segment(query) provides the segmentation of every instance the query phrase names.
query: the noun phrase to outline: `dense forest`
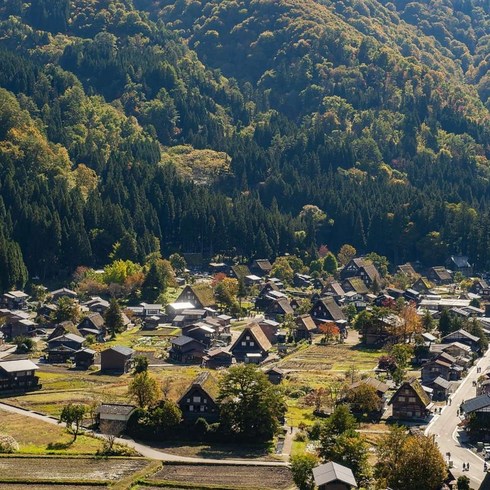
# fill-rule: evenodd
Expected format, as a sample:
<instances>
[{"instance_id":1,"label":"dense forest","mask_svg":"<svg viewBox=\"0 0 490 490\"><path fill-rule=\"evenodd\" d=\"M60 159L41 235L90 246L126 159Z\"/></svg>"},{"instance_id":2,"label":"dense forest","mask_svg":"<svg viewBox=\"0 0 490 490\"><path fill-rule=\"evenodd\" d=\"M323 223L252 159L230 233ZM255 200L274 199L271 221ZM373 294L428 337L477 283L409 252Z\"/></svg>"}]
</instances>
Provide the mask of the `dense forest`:
<instances>
[{"instance_id":1,"label":"dense forest","mask_svg":"<svg viewBox=\"0 0 490 490\"><path fill-rule=\"evenodd\" d=\"M378 0L177 0L0 0L0 289L24 285L29 275L46 279L73 271L78 265L97 266L106 263L117 242L121 259L141 260L153 252L199 252L248 258L298 252L313 259L321 243L336 251L343 243L351 243L360 251L377 251L396 263L417 258L427 264L442 263L449 253L467 254L478 270L490 269L490 17L487 0L392 1Z\"/></svg>"}]
</instances>

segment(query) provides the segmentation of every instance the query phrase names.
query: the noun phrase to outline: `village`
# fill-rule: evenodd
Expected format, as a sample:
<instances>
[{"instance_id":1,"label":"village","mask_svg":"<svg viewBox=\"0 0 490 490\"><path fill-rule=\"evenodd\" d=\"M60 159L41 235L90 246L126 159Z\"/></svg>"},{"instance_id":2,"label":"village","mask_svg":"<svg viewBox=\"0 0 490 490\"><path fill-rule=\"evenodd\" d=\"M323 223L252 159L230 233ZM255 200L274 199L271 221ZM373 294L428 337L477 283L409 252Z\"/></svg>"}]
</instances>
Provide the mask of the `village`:
<instances>
[{"instance_id":1,"label":"village","mask_svg":"<svg viewBox=\"0 0 490 490\"><path fill-rule=\"evenodd\" d=\"M54 291L37 284L31 290L6 292L0 299L0 392L1 434L14 440L12 453L30 454L35 437L19 430L20 420L46 424L62 422L76 436L102 444L106 456L134 458L138 455L164 462L143 478L137 471L120 488L217 488L216 474L224 463L231 467L218 488L394 488L377 455L384 440L400 427L412 437L435 441L444 469L436 488L488 488L486 455L490 456L490 360L486 358L490 328L490 287L484 275L476 275L466 257L450 256L445 264L427 267L411 262L391 268L386 259L375 254L359 257L347 247L336 256L327 251L307 266L297 256L257 259L245 264L226 260L205 261L199 254L182 254L174 268L165 296L155 290L150 303L113 287L96 294L92 271ZM349 431L331 436L329 447L325 429L341 416L355 419L355 435L347 435L366 450L361 458L339 448L339 439ZM236 385L252 381L263 388L253 395L274 407L268 411L258 407L238 418ZM49 455L55 441L38 440L36 452ZM98 485L118 485L117 477L109 471ZM65 445L51 454L70 454L70 443ZM297 469L300 462L308 467L302 480ZM248 474L239 480L236 475L248 468ZM86 457L91 451L83 449L78 456ZM80 475L77 481L82 486L85 476Z\"/></svg>"}]
</instances>

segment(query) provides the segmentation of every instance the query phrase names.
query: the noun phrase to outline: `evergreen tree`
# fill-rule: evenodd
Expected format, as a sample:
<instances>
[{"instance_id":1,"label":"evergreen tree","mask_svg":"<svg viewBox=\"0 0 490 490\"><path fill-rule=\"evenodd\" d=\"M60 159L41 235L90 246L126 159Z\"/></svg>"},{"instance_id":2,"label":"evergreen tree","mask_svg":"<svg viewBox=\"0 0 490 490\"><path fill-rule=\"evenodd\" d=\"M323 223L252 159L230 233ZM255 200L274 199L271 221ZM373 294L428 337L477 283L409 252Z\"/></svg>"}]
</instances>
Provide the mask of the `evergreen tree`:
<instances>
[{"instance_id":1,"label":"evergreen tree","mask_svg":"<svg viewBox=\"0 0 490 490\"><path fill-rule=\"evenodd\" d=\"M119 304L115 298L112 298L109 307L104 314L106 326L111 335L111 338L115 338L117 333L121 332L124 326L122 314Z\"/></svg>"}]
</instances>

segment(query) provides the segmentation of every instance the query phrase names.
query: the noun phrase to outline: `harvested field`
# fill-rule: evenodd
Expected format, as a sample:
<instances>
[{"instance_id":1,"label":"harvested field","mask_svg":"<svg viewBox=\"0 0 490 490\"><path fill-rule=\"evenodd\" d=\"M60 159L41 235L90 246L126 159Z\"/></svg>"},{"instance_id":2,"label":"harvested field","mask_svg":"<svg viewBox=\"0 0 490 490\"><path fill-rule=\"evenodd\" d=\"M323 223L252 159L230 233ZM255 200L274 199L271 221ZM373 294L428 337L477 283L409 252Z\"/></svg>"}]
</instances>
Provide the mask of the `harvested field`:
<instances>
[{"instance_id":1,"label":"harvested field","mask_svg":"<svg viewBox=\"0 0 490 490\"><path fill-rule=\"evenodd\" d=\"M322 372L329 371L333 371L337 372L346 371L349 367L354 366L361 371L372 370L376 365L381 352L377 351L359 349L358 347L346 344L340 344L338 345L312 345L305 349L300 350L285 358L279 365L282 369L294 371Z\"/></svg>"},{"instance_id":2,"label":"harvested field","mask_svg":"<svg viewBox=\"0 0 490 490\"><path fill-rule=\"evenodd\" d=\"M55 480L69 483L71 481L113 481L126 477L148 465L148 461L144 459L137 459L111 458L107 459L89 458L48 458L38 457L34 458L26 457L1 457L0 462L0 478L23 481L30 480Z\"/></svg>"},{"instance_id":3,"label":"harvested field","mask_svg":"<svg viewBox=\"0 0 490 490\"><path fill-rule=\"evenodd\" d=\"M200 465L166 464L162 469L153 476L149 482L156 481L179 482L197 485L214 485L232 489L285 489L294 488L291 473L288 467L243 466L235 465Z\"/></svg>"},{"instance_id":4,"label":"harvested field","mask_svg":"<svg viewBox=\"0 0 490 490\"><path fill-rule=\"evenodd\" d=\"M96 485L98 486L90 485L57 485L53 487L53 485L42 485L36 484L35 487L32 484L28 487L37 490L53 490L53 488L57 490L88 490L103 489L108 487L105 485ZM26 490L26 483L2 483L0 487L1 490Z\"/></svg>"}]
</instances>

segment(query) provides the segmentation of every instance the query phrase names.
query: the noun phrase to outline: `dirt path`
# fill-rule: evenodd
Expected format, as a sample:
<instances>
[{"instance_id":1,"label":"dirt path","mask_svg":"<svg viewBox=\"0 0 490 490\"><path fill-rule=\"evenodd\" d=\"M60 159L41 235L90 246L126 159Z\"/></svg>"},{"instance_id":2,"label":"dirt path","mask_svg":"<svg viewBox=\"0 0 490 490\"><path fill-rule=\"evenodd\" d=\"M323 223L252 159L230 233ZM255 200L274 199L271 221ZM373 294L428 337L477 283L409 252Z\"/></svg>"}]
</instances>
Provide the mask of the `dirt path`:
<instances>
[{"instance_id":1,"label":"dirt path","mask_svg":"<svg viewBox=\"0 0 490 490\"><path fill-rule=\"evenodd\" d=\"M162 461L189 463L199 463L237 465L260 466L288 466L287 462L279 462L248 460L216 459L192 457L187 457L166 453L147 445L142 444L128 438L117 438L115 442L132 448L145 457ZM0 403L0 409L29 417L51 424L65 426L65 423L60 424L56 418L3 403ZM105 438L104 434L100 434L87 430L87 432L95 437L101 438Z\"/></svg>"}]
</instances>

